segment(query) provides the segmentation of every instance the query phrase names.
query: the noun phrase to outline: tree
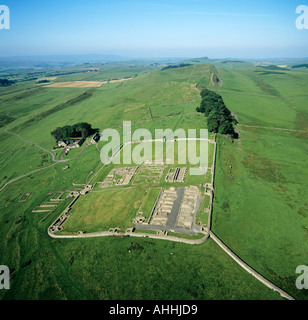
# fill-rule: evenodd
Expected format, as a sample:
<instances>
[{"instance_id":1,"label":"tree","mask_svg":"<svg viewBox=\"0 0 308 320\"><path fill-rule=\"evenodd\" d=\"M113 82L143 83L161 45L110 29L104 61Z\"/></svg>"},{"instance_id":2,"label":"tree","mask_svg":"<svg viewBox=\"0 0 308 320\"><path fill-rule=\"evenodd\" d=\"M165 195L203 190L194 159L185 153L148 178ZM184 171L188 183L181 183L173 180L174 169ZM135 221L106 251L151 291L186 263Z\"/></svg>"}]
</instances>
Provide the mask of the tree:
<instances>
[{"instance_id":1,"label":"tree","mask_svg":"<svg viewBox=\"0 0 308 320\"><path fill-rule=\"evenodd\" d=\"M219 94L205 88L201 90L200 94L202 98L200 106L196 108L197 112L203 113L207 117L207 121L208 129L211 132L225 134L231 134L234 138L235 134L233 125L238 123L232 115L230 110L226 107L222 98Z\"/></svg>"},{"instance_id":2,"label":"tree","mask_svg":"<svg viewBox=\"0 0 308 320\"><path fill-rule=\"evenodd\" d=\"M57 140L55 141L59 141L63 140L62 130L63 129L59 127L57 128L53 131L51 133L52 136L55 136L53 137Z\"/></svg>"},{"instance_id":3,"label":"tree","mask_svg":"<svg viewBox=\"0 0 308 320\"><path fill-rule=\"evenodd\" d=\"M217 110L213 110L208 117L207 121L208 129L211 132L217 133L219 129L220 123L220 115L218 111Z\"/></svg>"},{"instance_id":4,"label":"tree","mask_svg":"<svg viewBox=\"0 0 308 320\"><path fill-rule=\"evenodd\" d=\"M81 135L84 139L85 138L92 134L93 132L92 126L89 123L83 122L79 123L78 123L73 126L77 134Z\"/></svg>"},{"instance_id":5,"label":"tree","mask_svg":"<svg viewBox=\"0 0 308 320\"><path fill-rule=\"evenodd\" d=\"M80 137L80 136L85 139L86 138L95 132L96 131L92 129L92 125L83 121L72 126L68 125L63 127L59 127L52 131L51 134L58 141L63 140L67 140L73 137Z\"/></svg>"},{"instance_id":6,"label":"tree","mask_svg":"<svg viewBox=\"0 0 308 320\"><path fill-rule=\"evenodd\" d=\"M233 137L234 133L234 129L232 123L228 121L224 121L219 127L218 132L222 134L231 134Z\"/></svg>"},{"instance_id":7,"label":"tree","mask_svg":"<svg viewBox=\"0 0 308 320\"><path fill-rule=\"evenodd\" d=\"M206 89L202 89L200 93L200 94L202 98L202 99L208 95L209 95L211 91L205 88Z\"/></svg>"},{"instance_id":8,"label":"tree","mask_svg":"<svg viewBox=\"0 0 308 320\"><path fill-rule=\"evenodd\" d=\"M75 132L74 128L72 126L66 125L68 126L64 126L62 129L62 134L64 139L66 140L74 136L74 132Z\"/></svg>"},{"instance_id":9,"label":"tree","mask_svg":"<svg viewBox=\"0 0 308 320\"><path fill-rule=\"evenodd\" d=\"M15 83L15 81L10 80L6 79L2 79L1 77L0 82L0 87L6 87L11 85Z\"/></svg>"}]
</instances>

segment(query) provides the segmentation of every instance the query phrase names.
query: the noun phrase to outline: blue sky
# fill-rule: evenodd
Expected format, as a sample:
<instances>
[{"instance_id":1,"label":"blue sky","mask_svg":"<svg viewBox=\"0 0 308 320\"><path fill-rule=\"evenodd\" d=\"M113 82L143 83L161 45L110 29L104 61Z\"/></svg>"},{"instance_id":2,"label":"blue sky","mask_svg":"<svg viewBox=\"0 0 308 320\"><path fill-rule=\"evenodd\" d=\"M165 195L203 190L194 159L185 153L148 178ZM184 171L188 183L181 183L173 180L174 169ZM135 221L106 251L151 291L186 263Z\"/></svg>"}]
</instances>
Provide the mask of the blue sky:
<instances>
[{"instance_id":1,"label":"blue sky","mask_svg":"<svg viewBox=\"0 0 308 320\"><path fill-rule=\"evenodd\" d=\"M113 54L134 57L189 57L208 56L212 58L234 57L241 58L302 57L308 57L308 29L298 30L294 24L298 16L295 12L297 5L308 5L308 0L260 0L256 1L242 0L92 0L85 1L71 0L53 1L31 0L3 0L0 2L10 8L11 30L0 30L0 56L48 55L55 54Z\"/></svg>"}]
</instances>

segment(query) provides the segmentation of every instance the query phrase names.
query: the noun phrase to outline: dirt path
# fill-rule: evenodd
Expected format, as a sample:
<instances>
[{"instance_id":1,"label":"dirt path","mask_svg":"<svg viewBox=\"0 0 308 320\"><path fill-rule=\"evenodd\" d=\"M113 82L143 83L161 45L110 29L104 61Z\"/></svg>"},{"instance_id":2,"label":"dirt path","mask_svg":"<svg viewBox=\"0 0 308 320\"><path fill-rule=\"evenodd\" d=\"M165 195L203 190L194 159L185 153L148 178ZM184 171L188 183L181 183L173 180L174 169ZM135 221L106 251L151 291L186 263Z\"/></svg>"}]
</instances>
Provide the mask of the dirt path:
<instances>
[{"instance_id":1,"label":"dirt path","mask_svg":"<svg viewBox=\"0 0 308 320\"><path fill-rule=\"evenodd\" d=\"M56 161L62 162L66 162L77 158L81 156L85 151L89 145L87 142L85 146L83 149L80 154L79 154L76 156L72 158L67 159L63 159L63 156L65 152L65 148L63 151L60 156L60 159L62 160L58 160Z\"/></svg>"},{"instance_id":2,"label":"dirt path","mask_svg":"<svg viewBox=\"0 0 308 320\"><path fill-rule=\"evenodd\" d=\"M36 143L31 142L24 139L18 134L17 133L9 132L8 129L5 129L4 131L9 134L17 136L19 139L26 143L28 143L48 153L52 156L52 161L54 162L52 165L34 170L28 173L22 175L9 181L3 185L0 189L0 192L5 189L5 187L12 183L21 179L32 174L36 173L49 168L59 163L65 163L79 157L84 153L86 149L89 145L87 143L86 145L80 154L70 159L61 160L57 160L55 159L55 155L51 152L42 147Z\"/></svg>"},{"instance_id":3,"label":"dirt path","mask_svg":"<svg viewBox=\"0 0 308 320\"><path fill-rule=\"evenodd\" d=\"M55 155L53 153L42 147L36 143L28 141L22 138L21 135L18 134L13 132L9 132L8 129L5 129L4 131L9 134L17 136L19 139L26 143L32 144L34 146L48 153L52 156L52 161L57 163L58 162L66 162L69 160L57 160L55 159Z\"/></svg>"},{"instance_id":4,"label":"dirt path","mask_svg":"<svg viewBox=\"0 0 308 320\"><path fill-rule=\"evenodd\" d=\"M214 74L215 73L212 73L211 78L211 84L214 88L215 85L213 80Z\"/></svg>"},{"instance_id":5,"label":"dirt path","mask_svg":"<svg viewBox=\"0 0 308 320\"><path fill-rule=\"evenodd\" d=\"M25 177L37 172L42 171L49 168L54 166L55 165L57 164L55 163L52 164L52 165L38 169L30 172L18 177L11 180L6 183L0 188L0 192L8 185L12 183Z\"/></svg>"}]
</instances>

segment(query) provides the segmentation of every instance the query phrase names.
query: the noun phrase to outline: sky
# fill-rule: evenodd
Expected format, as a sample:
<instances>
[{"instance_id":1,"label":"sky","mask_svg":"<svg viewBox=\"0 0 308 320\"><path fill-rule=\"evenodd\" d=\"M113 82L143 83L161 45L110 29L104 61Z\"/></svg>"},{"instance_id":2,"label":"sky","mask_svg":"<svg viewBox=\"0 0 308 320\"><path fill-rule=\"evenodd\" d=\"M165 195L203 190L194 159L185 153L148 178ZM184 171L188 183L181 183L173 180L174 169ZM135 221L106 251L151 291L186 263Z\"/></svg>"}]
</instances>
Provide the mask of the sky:
<instances>
[{"instance_id":1,"label":"sky","mask_svg":"<svg viewBox=\"0 0 308 320\"><path fill-rule=\"evenodd\" d=\"M297 30L295 22L297 18L296 9L299 5L308 5L308 0L260 0L256 1L242 0L89 0L54 0L50 1L36 0L1 0L0 4L8 6L10 10L10 30L0 29L0 56L66 55L79 54L112 54L127 57L139 57L152 58L175 57L244 58L269 58L308 57L308 29Z\"/></svg>"}]
</instances>

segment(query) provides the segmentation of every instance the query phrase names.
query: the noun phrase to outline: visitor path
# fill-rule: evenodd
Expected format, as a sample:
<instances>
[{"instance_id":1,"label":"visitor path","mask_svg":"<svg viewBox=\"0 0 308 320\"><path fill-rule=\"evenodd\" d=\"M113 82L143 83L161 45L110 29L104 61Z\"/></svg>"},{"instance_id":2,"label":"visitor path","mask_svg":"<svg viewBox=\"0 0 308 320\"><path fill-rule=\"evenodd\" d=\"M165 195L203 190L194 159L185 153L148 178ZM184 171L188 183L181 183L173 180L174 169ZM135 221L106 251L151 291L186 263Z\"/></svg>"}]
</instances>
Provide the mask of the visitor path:
<instances>
[{"instance_id":1,"label":"visitor path","mask_svg":"<svg viewBox=\"0 0 308 320\"><path fill-rule=\"evenodd\" d=\"M69 159L56 160L55 158L55 154L40 146L39 144L25 140L22 136L16 133L8 131L8 129L3 130L9 134L17 136L19 139L26 143L28 143L46 152L51 155L53 163L54 164L41 168L37 169L22 175L11 180L7 182L0 188L0 192L4 189L10 184L30 175L47 169L59 163L65 163L79 157L84 153L88 146L87 142L84 148L81 152L81 153L74 157Z\"/></svg>"}]
</instances>

